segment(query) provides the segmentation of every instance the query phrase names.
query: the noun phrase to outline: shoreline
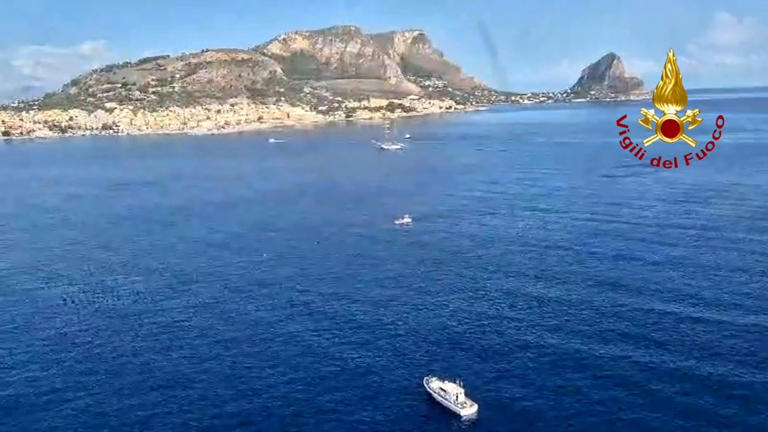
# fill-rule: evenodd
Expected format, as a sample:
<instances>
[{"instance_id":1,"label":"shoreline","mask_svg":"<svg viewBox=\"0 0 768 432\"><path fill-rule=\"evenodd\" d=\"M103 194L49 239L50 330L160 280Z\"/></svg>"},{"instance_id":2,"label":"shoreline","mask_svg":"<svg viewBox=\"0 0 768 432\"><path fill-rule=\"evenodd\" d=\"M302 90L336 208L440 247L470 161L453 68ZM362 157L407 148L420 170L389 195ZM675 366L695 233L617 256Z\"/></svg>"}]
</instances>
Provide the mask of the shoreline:
<instances>
[{"instance_id":1,"label":"shoreline","mask_svg":"<svg viewBox=\"0 0 768 432\"><path fill-rule=\"evenodd\" d=\"M40 139L50 139L93 136L133 136L156 135L186 135L193 136L233 134L283 128L307 128L334 123L351 122L369 122L380 123L395 119L440 114L459 113L488 110L492 106L511 105L543 105L555 103L590 103L623 102L647 99L648 96L611 99L581 99L508 102L493 104L461 105L449 100L416 99L408 100L374 100L373 104L355 106L361 109L360 114L347 117L336 115L325 115L307 110L303 107L274 105L260 106L261 109L270 110L279 117L253 121L230 126L213 124L199 127L172 129L135 129L127 127L116 130L104 130L98 127L63 133L53 132L46 128L43 133L24 135L0 136L0 141L10 141ZM151 112L140 111L140 115L151 115L155 114L166 115L168 110L204 110L219 109L219 105L185 108L170 108L165 111ZM414 111L381 111L381 107L394 102L408 107ZM29 112L29 110L12 114L19 116L46 113L46 111ZM65 115L76 111L85 113L81 110L51 110L47 112L60 112ZM241 106L237 109L253 110L255 106L246 104L245 109ZM9 112L0 110L0 121L6 113L6 119ZM115 122L110 113L104 121ZM291 119L290 113L299 114L297 118ZM129 106L120 108L127 111L133 109ZM209 115L204 122L211 122ZM103 111L99 110L89 116Z\"/></svg>"},{"instance_id":2,"label":"shoreline","mask_svg":"<svg viewBox=\"0 0 768 432\"><path fill-rule=\"evenodd\" d=\"M218 127L165 130L160 129L156 130L105 131L96 129L64 133L59 133L5 136L0 136L0 141L44 140L92 136L134 136L157 135L186 135L191 136L220 135L242 133L273 129L288 128L310 128L334 123L361 122L381 123L400 118L416 117L431 115L481 111L489 109L489 105L460 106L452 105L451 109L417 111L413 112L397 112L380 115L364 115L347 118L341 118L337 116L324 116L318 115L311 118L291 120L285 119L257 122L228 127Z\"/></svg>"}]
</instances>

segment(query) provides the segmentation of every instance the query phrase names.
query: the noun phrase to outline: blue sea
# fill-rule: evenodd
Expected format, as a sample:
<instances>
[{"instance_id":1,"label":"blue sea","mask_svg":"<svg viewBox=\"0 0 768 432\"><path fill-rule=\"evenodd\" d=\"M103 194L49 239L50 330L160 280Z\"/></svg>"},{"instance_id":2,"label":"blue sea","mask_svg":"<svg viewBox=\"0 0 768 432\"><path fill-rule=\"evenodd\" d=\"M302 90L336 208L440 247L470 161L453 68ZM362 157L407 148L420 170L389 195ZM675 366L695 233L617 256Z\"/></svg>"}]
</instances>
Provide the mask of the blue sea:
<instances>
[{"instance_id":1,"label":"blue sea","mask_svg":"<svg viewBox=\"0 0 768 432\"><path fill-rule=\"evenodd\" d=\"M628 113L632 139L638 142L650 134L635 121L651 101L500 106L483 111L398 119L396 131L414 136L406 152L378 151L369 140L382 137L382 124L357 122L216 136L83 137L2 142L0 155L0 431L768 431L768 89L691 92L689 108L701 108L704 122L690 134L704 145L719 113L727 119L722 138L706 159L670 171L648 165L652 156L678 157L690 151L686 143L654 143L641 162L620 148L616 119ZM420 381L428 373L460 378L480 408L477 418L463 421L429 398ZM412 227L396 227L392 221L406 212L415 218Z\"/></svg>"}]
</instances>

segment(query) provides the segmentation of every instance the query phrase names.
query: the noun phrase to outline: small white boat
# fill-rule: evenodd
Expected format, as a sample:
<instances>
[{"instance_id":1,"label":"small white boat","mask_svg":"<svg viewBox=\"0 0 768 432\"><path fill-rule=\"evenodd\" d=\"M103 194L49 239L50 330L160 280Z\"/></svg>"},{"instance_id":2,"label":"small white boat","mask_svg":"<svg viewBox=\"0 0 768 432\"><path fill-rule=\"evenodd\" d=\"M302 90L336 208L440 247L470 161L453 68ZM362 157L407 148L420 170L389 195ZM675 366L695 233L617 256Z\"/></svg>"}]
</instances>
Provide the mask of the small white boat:
<instances>
[{"instance_id":1,"label":"small white boat","mask_svg":"<svg viewBox=\"0 0 768 432\"><path fill-rule=\"evenodd\" d=\"M273 138L269 138L268 141L270 143L282 143L286 142L286 140Z\"/></svg>"},{"instance_id":2,"label":"small white boat","mask_svg":"<svg viewBox=\"0 0 768 432\"><path fill-rule=\"evenodd\" d=\"M411 139L411 135L409 134L405 134L404 137L404 139Z\"/></svg>"},{"instance_id":3,"label":"small white boat","mask_svg":"<svg viewBox=\"0 0 768 432\"><path fill-rule=\"evenodd\" d=\"M394 124L390 122L386 122L384 126L384 139L381 141L371 140L379 149L384 150L403 150L406 148L406 144L398 141L392 137L393 134Z\"/></svg>"},{"instance_id":4,"label":"small white boat","mask_svg":"<svg viewBox=\"0 0 768 432\"><path fill-rule=\"evenodd\" d=\"M411 225L413 221L410 215L408 214L404 214L403 216L394 220L395 225Z\"/></svg>"},{"instance_id":5,"label":"small white boat","mask_svg":"<svg viewBox=\"0 0 768 432\"><path fill-rule=\"evenodd\" d=\"M406 147L406 145L402 143L391 141L381 142L374 140L371 141L378 146L380 150L404 150Z\"/></svg>"},{"instance_id":6,"label":"small white boat","mask_svg":"<svg viewBox=\"0 0 768 432\"><path fill-rule=\"evenodd\" d=\"M423 384L427 391L440 403L455 413L463 417L468 417L477 413L478 409L478 405L473 401L465 396L465 392L461 382L457 381L453 382L429 375L423 379Z\"/></svg>"}]
</instances>

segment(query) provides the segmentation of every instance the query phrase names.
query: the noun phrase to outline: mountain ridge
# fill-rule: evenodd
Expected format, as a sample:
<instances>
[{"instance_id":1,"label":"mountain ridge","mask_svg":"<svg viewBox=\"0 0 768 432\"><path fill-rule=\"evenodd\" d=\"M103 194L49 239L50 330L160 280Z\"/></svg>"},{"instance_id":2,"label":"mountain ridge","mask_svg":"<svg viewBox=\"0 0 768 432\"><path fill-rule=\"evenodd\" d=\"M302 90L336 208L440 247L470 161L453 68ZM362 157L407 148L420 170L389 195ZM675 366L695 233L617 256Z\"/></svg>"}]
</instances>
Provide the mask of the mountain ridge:
<instances>
[{"instance_id":1,"label":"mountain ridge","mask_svg":"<svg viewBox=\"0 0 768 432\"><path fill-rule=\"evenodd\" d=\"M615 99L637 94L635 78L626 76L621 59L614 53L608 54L582 71L582 76L570 90L558 92L517 93L493 89L474 77L465 74L461 67L447 59L422 30L414 29L367 34L358 26L343 25L314 30L290 31L246 49L218 48L177 55L160 55L104 66L77 76L59 90L34 100L0 108L0 133L4 136L52 136L65 134L138 133L201 131L206 132L344 119L369 119L469 109L497 103L552 102L579 99Z\"/></svg>"},{"instance_id":2,"label":"mountain ridge","mask_svg":"<svg viewBox=\"0 0 768 432\"><path fill-rule=\"evenodd\" d=\"M228 48L206 49L193 53L154 56L101 67L75 77L59 90L32 101L32 106L44 109L62 109L77 108L89 111L106 108L108 104L120 104L149 109L191 106L225 102L230 99L244 98L259 103L283 102L316 108L338 98L356 100L373 97L396 98L415 96L430 98L448 98L460 103L479 104L519 101L519 93L493 89L474 77L465 74L459 66L444 57L422 29L410 29L366 34L355 25L339 25L321 29L289 31L248 49ZM566 91L549 93L545 100L578 98L610 99L640 93L644 85L639 78L627 76L622 60L617 54L610 52L584 68L578 80ZM542 97L532 96L535 101Z\"/></svg>"},{"instance_id":3,"label":"mountain ridge","mask_svg":"<svg viewBox=\"0 0 768 432\"><path fill-rule=\"evenodd\" d=\"M74 107L89 110L104 108L107 103L129 104L147 109L199 105L243 97L261 103L272 103L283 100L297 104L322 105L330 98L404 97L414 95L430 97L430 87L413 82L431 78L439 80L455 91L455 98L470 102L475 89L486 93L492 90L475 78L465 75L460 67L449 61L436 49L423 31L413 30L366 34L359 27L346 25L313 30L287 32L249 49L208 49L190 54L154 56L102 67L78 76L56 92L50 93L39 100L40 107L47 109Z\"/></svg>"}]
</instances>

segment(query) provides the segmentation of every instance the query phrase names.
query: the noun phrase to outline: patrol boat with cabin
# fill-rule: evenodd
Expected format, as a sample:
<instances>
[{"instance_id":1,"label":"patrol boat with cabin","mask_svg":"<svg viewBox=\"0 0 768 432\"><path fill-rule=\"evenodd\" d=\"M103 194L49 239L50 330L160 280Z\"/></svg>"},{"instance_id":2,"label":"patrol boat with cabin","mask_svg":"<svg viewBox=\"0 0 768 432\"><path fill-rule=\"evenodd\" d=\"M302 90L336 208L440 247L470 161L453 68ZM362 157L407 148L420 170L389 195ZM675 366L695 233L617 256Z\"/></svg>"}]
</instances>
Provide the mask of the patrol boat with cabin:
<instances>
[{"instance_id":1,"label":"patrol boat with cabin","mask_svg":"<svg viewBox=\"0 0 768 432\"><path fill-rule=\"evenodd\" d=\"M466 396L462 383L459 381L453 381L445 380L431 375L423 378L423 385L433 398L447 408L463 417L471 416L477 413L478 409L478 405Z\"/></svg>"}]
</instances>

